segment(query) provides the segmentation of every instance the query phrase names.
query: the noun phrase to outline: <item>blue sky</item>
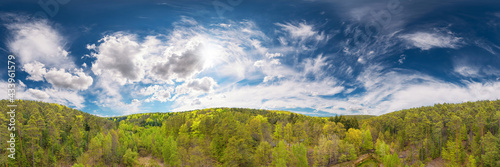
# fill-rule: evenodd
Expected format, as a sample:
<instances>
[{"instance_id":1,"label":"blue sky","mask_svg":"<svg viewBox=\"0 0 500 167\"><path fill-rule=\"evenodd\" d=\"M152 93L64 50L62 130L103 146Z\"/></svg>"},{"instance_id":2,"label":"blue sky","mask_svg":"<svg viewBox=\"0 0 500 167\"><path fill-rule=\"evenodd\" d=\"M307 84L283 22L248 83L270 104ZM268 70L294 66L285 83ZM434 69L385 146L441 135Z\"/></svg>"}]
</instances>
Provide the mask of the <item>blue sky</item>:
<instances>
[{"instance_id":1,"label":"blue sky","mask_svg":"<svg viewBox=\"0 0 500 167\"><path fill-rule=\"evenodd\" d=\"M480 100L495 100L500 98L500 2L494 1L370 0L336 1L317 0L291 1L212 0L206 1L117 0L97 1L63 0L31 1L8 0L0 2L0 49L5 67L8 54L17 55L17 98L59 103L99 116L116 116L136 113L181 111L212 107L239 107L265 109L282 109L304 114L322 116L341 114L363 114L378 115L402 109L444 103L455 103ZM1 68L1 89L6 92L7 68Z\"/></svg>"}]
</instances>

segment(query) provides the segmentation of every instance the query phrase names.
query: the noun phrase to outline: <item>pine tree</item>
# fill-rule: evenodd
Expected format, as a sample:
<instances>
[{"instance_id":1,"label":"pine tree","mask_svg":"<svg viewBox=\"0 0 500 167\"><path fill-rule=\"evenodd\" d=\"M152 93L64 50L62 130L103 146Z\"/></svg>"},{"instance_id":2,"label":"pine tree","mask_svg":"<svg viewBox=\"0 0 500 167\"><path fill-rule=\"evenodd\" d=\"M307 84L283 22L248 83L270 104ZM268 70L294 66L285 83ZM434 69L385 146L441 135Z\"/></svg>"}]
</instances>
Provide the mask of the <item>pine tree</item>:
<instances>
[{"instance_id":1,"label":"pine tree","mask_svg":"<svg viewBox=\"0 0 500 167\"><path fill-rule=\"evenodd\" d=\"M277 123L275 126L275 130L273 134L273 137L276 142L277 142L281 141L283 137L282 135L283 131L281 125L282 125L281 123Z\"/></svg>"},{"instance_id":2,"label":"pine tree","mask_svg":"<svg viewBox=\"0 0 500 167\"><path fill-rule=\"evenodd\" d=\"M165 144L163 146L163 161L164 159L165 164L169 164L171 166L176 166L178 163L178 155L177 144L172 135L170 135L167 139Z\"/></svg>"},{"instance_id":3,"label":"pine tree","mask_svg":"<svg viewBox=\"0 0 500 167\"><path fill-rule=\"evenodd\" d=\"M29 120L26 128L28 135L29 133L28 140L28 141L31 147L32 158L33 166L37 166L35 165L35 161L40 161L35 156L36 149L39 149L38 142L41 136L41 133L37 124L37 120L39 120L34 116L36 115L32 115Z\"/></svg>"},{"instance_id":4,"label":"pine tree","mask_svg":"<svg viewBox=\"0 0 500 167\"><path fill-rule=\"evenodd\" d=\"M292 125L291 123L287 123L284 129L284 139L289 145L293 143L294 142L293 133Z\"/></svg>"},{"instance_id":5,"label":"pine tree","mask_svg":"<svg viewBox=\"0 0 500 167\"><path fill-rule=\"evenodd\" d=\"M359 150L360 145L361 146L363 139L362 132L358 129L356 129L350 128L347 133L346 136L346 140L355 146L356 150Z\"/></svg>"},{"instance_id":6,"label":"pine tree","mask_svg":"<svg viewBox=\"0 0 500 167\"><path fill-rule=\"evenodd\" d=\"M481 139L481 142L484 146L484 153L481 157L484 165L492 167L497 166L497 162L500 158L500 149L498 145L498 141L497 137L493 136L490 131Z\"/></svg>"},{"instance_id":7,"label":"pine tree","mask_svg":"<svg viewBox=\"0 0 500 167\"><path fill-rule=\"evenodd\" d=\"M241 139L236 136L230 138L227 147L224 151L224 156L223 154L222 160L224 164L224 166L232 166L230 167L237 166L241 166L245 163L243 155L245 155L246 151L244 151L244 147L246 147L243 141L243 139Z\"/></svg>"},{"instance_id":8,"label":"pine tree","mask_svg":"<svg viewBox=\"0 0 500 167\"><path fill-rule=\"evenodd\" d=\"M307 154L307 150L305 146L300 144L296 145L294 145L292 146L292 150L294 157L294 161L296 163L291 166L302 167L307 167L308 165Z\"/></svg>"},{"instance_id":9,"label":"pine tree","mask_svg":"<svg viewBox=\"0 0 500 167\"><path fill-rule=\"evenodd\" d=\"M457 166L458 164L458 160L457 155L459 154L457 146L455 142L451 140L450 139L447 143L445 148L443 148L442 155L443 159L448 160L450 166Z\"/></svg>"},{"instance_id":10,"label":"pine tree","mask_svg":"<svg viewBox=\"0 0 500 167\"><path fill-rule=\"evenodd\" d=\"M369 150L373 149L373 142L370 130L368 129L364 131L363 132L362 137L363 139L362 144L362 148L365 150Z\"/></svg>"},{"instance_id":11,"label":"pine tree","mask_svg":"<svg viewBox=\"0 0 500 167\"><path fill-rule=\"evenodd\" d=\"M255 164L258 166L266 166L269 164L271 157L272 153L271 146L267 141L262 141L258 146L256 149L255 155L254 160L255 158Z\"/></svg>"},{"instance_id":12,"label":"pine tree","mask_svg":"<svg viewBox=\"0 0 500 167\"><path fill-rule=\"evenodd\" d=\"M134 152L129 148L129 150L128 148L123 156L122 160L124 165L128 167L134 166L138 163L137 161L138 153Z\"/></svg>"},{"instance_id":13,"label":"pine tree","mask_svg":"<svg viewBox=\"0 0 500 167\"><path fill-rule=\"evenodd\" d=\"M1 110L0 111L0 155L3 155L1 156L0 157L0 165L5 166L8 160L5 152L4 149L8 148L6 139L7 140L10 139L10 133L7 128L8 127L7 125L10 121L6 118L4 114L5 112Z\"/></svg>"},{"instance_id":14,"label":"pine tree","mask_svg":"<svg viewBox=\"0 0 500 167\"><path fill-rule=\"evenodd\" d=\"M469 164L466 166L471 167L477 167L476 160L474 156L475 155L469 155L468 162L469 160Z\"/></svg>"},{"instance_id":15,"label":"pine tree","mask_svg":"<svg viewBox=\"0 0 500 167\"><path fill-rule=\"evenodd\" d=\"M287 165L288 157L289 159L287 148L286 150L286 146L284 142L285 141L279 141L278 145L274 148L273 153L273 162L272 162L274 166L279 167L286 167Z\"/></svg>"}]
</instances>

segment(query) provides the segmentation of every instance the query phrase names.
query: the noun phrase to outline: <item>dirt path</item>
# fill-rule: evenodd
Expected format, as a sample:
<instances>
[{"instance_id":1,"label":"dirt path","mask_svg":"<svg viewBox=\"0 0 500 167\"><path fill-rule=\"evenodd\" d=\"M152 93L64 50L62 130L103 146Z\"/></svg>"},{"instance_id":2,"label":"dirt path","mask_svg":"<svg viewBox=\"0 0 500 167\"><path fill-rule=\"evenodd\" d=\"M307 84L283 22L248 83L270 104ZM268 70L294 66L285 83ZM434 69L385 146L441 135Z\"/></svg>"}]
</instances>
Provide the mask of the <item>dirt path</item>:
<instances>
[{"instance_id":1,"label":"dirt path","mask_svg":"<svg viewBox=\"0 0 500 167\"><path fill-rule=\"evenodd\" d=\"M369 154L364 154L360 156L355 160L353 161L349 161L334 165L331 167L357 167L355 166L363 162L368 159L372 158L372 157L371 153L367 153Z\"/></svg>"},{"instance_id":2,"label":"dirt path","mask_svg":"<svg viewBox=\"0 0 500 167\"><path fill-rule=\"evenodd\" d=\"M163 162L159 161L155 159L150 155L149 156L143 157L139 157L138 160L138 166L151 167L164 167L164 166ZM158 166L151 164L149 163L152 162L156 162Z\"/></svg>"}]
</instances>

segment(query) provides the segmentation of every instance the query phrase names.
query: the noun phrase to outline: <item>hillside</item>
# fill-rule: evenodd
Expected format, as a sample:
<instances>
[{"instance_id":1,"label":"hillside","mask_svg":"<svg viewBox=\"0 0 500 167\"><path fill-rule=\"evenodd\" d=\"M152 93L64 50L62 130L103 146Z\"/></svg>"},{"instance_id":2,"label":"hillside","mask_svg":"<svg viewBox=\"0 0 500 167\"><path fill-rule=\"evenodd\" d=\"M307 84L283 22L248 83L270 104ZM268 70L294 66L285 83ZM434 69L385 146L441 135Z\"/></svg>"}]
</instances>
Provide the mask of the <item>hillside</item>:
<instances>
[{"instance_id":1,"label":"hillside","mask_svg":"<svg viewBox=\"0 0 500 167\"><path fill-rule=\"evenodd\" d=\"M439 104L432 107L421 107L394 112L377 117L365 116L314 117L283 111L276 111L235 108L220 108L171 113L150 113L108 118L97 117L83 112L59 105L32 101L17 101L18 111L16 118L16 160L7 160L6 156L1 157L0 166L185 166L319 166L348 165L372 163L382 163L386 166L419 166L424 163L434 163L433 160L444 159L443 163L456 166L497 166L500 159L499 147L500 101L483 101L458 104ZM2 111L0 117L2 127L6 127L7 117L7 101L0 101ZM8 143L0 139L0 154L7 155ZM7 128L1 128L2 139L7 139Z\"/></svg>"}]
</instances>

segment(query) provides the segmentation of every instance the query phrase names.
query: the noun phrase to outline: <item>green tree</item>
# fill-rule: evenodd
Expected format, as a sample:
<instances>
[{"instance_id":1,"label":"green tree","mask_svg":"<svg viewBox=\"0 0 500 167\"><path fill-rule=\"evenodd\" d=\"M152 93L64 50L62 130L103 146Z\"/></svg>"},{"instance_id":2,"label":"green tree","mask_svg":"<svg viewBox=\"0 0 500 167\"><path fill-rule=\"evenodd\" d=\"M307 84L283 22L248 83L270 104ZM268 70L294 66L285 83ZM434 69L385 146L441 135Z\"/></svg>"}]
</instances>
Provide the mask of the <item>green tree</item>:
<instances>
[{"instance_id":1,"label":"green tree","mask_svg":"<svg viewBox=\"0 0 500 167\"><path fill-rule=\"evenodd\" d=\"M371 133L369 129L365 129L367 130L363 131L362 136L362 147L364 150L368 150L373 149L373 142Z\"/></svg>"},{"instance_id":2,"label":"green tree","mask_svg":"<svg viewBox=\"0 0 500 167\"><path fill-rule=\"evenodd\" d=\"M390 154L390 148L384 141L377 139L376 145L376 149L375 151L377 155L381 158L386 157L384 156Z\"/></svg>"},{"instance_id":3,"label":"green tree","mask_svg":"<svg viewBox=\"0 0 500 167\"><path fill-rule=\"evenodd\" d=\"M282 136L283 131L281 126L283 125L281 123L277 123L275 126L275 130L273 134L273 137L276 142L278 142L282 140L283 138L283 134Z\"/></svg>"},{"instance_id":4,"label":"green tree","mask_svg":"<svg viewBox=\"0 0 500 167\"><path fill-rule=\"evenodd\" d=\"M288 158L288 152L285 145L284 141L279 141L278 145L274 148L273 153L273 159L272 164L277 167L285 167L287 166Z\"/></svg>"},{"instance_id":5,"label":"green tree","mask_svg":"<svg viewBox=\"0 0 500 167\"><path fill-rule=\"evenodd\" d=\"M401 165L400 159L399 158L397 154L398 153L393 153L395 154L388 154L384 156L382 160L382 165L383 163L384 167L400 167Z\"/></svg>"},{"instance_id":6,"label":"green tree","mask_svg":"<svg viewBox=\"0 0 500 167\"><path fill-rule=\"evenodd\" d=\"M41 160L37 158L36 159L35 154L36 150L39 149L38 141L39 141L41 136L41 132L37 124L37 120L39 120L34 116L36 115L32 115L29 120L28 123L27 127L26 127L28 135L28 142L30 143L32 156L32 160L33 166L37 166L35 164Z\"/></svg>"},{"instance_id":7,"label":"green tree","mask_svg":"<svg viewBox=\"0 0 500 167\"><path fill-rule=\"evenodd\" d=\"M102 150L104 159L104 162L109 165L111 165L113 162L112 141L112 137L110 132L108 132L108 133L104 138L102 146Z\"/></svg>"},{"instance_id":8,"label":"green tree","mask_svg":"<svg viewBox=\"0 0 500 167\"><path fill-rule=\"evenodd\" d=\"M358 129L356 129L350 128L347 133L346 135L346 139L347 141L355 146L356 150L358 150L361 145L363 140L363 136L361 131Z\"/></svg>"},{"instance_id":9,"label":"green tree","mask_svg":"<svg viewBox=\"0 0 500 167\"><path fill-rule=\"evenodd\" d=\"M294 163L290 166L303 167L308 167L307 150L305 146L300 144L297 144L292 146L293 157L294 157L293 161Z\"/></svg>"},{"instance_id":10,"label":"green tree","mask_svg":"<svg viewBox=\"0 0 500 167\"><path fill-rule=\"evenodd\" d=\"M481 139L481 142L484 146L484 154L481 156L484 166L488 166L493 167L498 165L497 162L499 159L500 154L500 149L498 145L498 141L497 137L493 136L490 131Z\"/></svg>"},{"instance_id":11,"label":"green tree","mask_svg":"<svg viewBox=\"0 0 500 167\"><path fill-rule=\"evenodd\" d=\"M90 160L92 165L93 164L95 160L99 160L102 159L103 152L102 147L103 146L102 143L103 137L101 133L98 133L95 137L91 139L91 141L89 145L88 152L90 155L91 160Z\"/></svg>"},{"instance_id":12,"label":"green tree","mask_svg":"<svg viewBox=\"0 0 500 167\"><path fill-rule=\"evenodd\" d=\"M495 117L498 121L498 131L496 132L500 133L500 110L496 111Z\"/></svg>"},{"instance_id":13,"label":"green tree","mask_svg":"<svg viewBox=\"0 0 500 167\"><path fill-rule=\"evenodd\" d=\"M269 163L271 159L272 151L271 146L268 142L264 141L262 141L256 149L254 160L255 160L255 164L258 166L267 166Z\"/></svg>"},{"instance_id":14,"label":"green tree","mask_svg":"<svg viewBox=\"0 0 500 167\"><path fill-rule=\"evenodd\" d=\"M247 147L243 139L242 139L237 136L232 136L234 137L230 138L226 149L224 150L224 154L222 158L222 160L224 164L224 166L242 166L247 163L246 161L246 157L243 156L247 154L246 146Z\"/></svg>"},{"instance_id":15,"label":"green tree","mask_svg":"<svg viewBox=\"0 0 500 167\"><path fill-rule=\"evenodd\" d=\"M328 166L338 160L338 155L339 151L338 147L339 148L338 144L339 140L335 135L331 136L321 136L318 147L319 151L319 160L318 164L321 166Z\"/></svg>"},{"instance_id":16,"label":"green tree","mask_svg":"<svg viewBox=\"0 0 500 167\"><path fill-rule=\"evenodd\" d=\"M293 143L294 141L292 125L292 123L287 123L284 129L284 140L289 144Z\"/></svg>"},{"instance_id":17,"label":"green tree","mask_svg":"<svg viewBox=\"0 0 500 167\"><path fill-rule=\"evenodd\" d=\"M174 140L172 135L170 135L167 139L166 143L164 143L163 150L163 159L165 163L165 164L169 164L171 166L175 166L179 163L177 146L177 142Z\"/></svg>"},{"instance_id":18,"label":"green tree","mask_svg":"<svg viewBox=\"0 0 500 167\"><path fill-rule=\"evenodd\" d=\"M474 156L475 155L469 155L468 161L469 161L468 165L466 166L471 167L477 167L476 160Z\"/></svg>"},{"instance_id":19,"label":"green tree","mask_svg":"<svg viewBox=\"0 0 500 167\"><path fill-rule=\"evenodd\" d=\"M442 155L443 159L448 160L449 164L447 165L452 166L458 166L458 161L457 157L458 153L458 149L456 148L457 146L455 142L451 140L450 139L447 143L445 148L443 148Z\"/></svg>"},{"instance_id":20,"label":"green tree","mask_svg":"<svg viewBox=\"0 0 500 167\"><path fill-rule=\"evenodd\" d=\"M0 110L0 149L0 154L3 156L0 156L0 165L5 166L8 160L6 154L7 153L3 150L6 148L8 148L7 143L5 140L10 139L9 134L10 136L10 131L9 133L7 127L8 122L11 122L5 117L4 113L7 113L5 112Z\"/></svg>"},{"instance_id":21,"label":"green tree","mask_svg":"<svg viewBox=\"0 0 500 167\"><path fill-rule=\"evenodd\" d=\"M209 165L205 163L205 160L206 158L201 147L199 146L197 146L193 148L189 151L190 156L189 163L190 166L198 166Z\"/></svg>"},{"instance_id":22,"label":"green tree","mask_svg":"<svg viewBox=\"0 0 500 167\"><path fill-rule=\"evenodd\" d=\"M313 149L313 162L314 160L313 165L314 167L318 167L320 165L321 161L321 157L319 153L319 149L318 146L315 146Z\"/></svg>"},{"instance_id":23,"label":"green tree","mask_svg":"<svg viewBox=\"0 0 500 167\"><path fill-rule=\"evenodd\" d=\"M123 156L122 160L124 165L127 166L135 166L137 164L137 160L138 154L137 152L133 152L129 147L129 150L128 148Z\"/></svg>"}]
</instances>

